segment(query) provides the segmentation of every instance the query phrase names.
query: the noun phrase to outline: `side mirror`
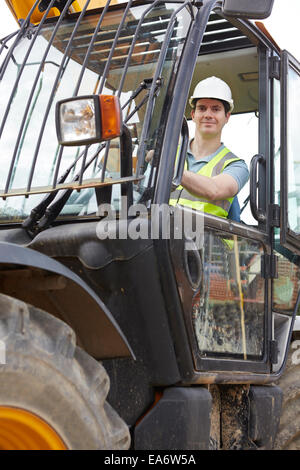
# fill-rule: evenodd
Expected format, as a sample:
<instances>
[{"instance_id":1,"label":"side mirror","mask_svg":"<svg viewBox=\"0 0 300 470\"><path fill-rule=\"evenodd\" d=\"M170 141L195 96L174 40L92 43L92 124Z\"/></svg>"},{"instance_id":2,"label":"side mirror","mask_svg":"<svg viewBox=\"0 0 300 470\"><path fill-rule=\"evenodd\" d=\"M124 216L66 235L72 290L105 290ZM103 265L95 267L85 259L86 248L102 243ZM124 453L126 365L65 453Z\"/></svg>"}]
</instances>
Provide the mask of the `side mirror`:
<instances>
[{"instance_id":1,"label":"side mirror","mask_svg":"<svg viewBox=\"0 0 300 470\"><path fill-rule=\"evenodd\" d=\"M239 17L251 19L264 19L270 16L273 6L274 0L224 0L223 13L228 16Z\"/></svg>"},{"instance_id":2,"label":"side mirror","mask_svg":"<svg viewBox=\"0 0 300 470\"><path fill-rule=\"evenodd\" d=\"M75 97L59 101L56 105L56 128L58 141L61 145L68 146L90 145L91 144L109 140L118 137L122 134L122 115L119 98L112 95L89 95L87 96Z\"/></svg>"}]
</instances>

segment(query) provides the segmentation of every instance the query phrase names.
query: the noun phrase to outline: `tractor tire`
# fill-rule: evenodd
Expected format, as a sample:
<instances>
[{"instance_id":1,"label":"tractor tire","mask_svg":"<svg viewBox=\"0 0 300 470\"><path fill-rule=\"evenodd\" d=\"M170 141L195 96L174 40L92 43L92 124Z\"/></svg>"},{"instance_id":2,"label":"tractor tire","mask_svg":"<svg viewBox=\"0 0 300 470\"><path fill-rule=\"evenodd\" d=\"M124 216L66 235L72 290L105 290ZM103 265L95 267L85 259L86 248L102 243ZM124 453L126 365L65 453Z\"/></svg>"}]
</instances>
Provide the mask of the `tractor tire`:
<instances>
[{"instance_id":1,"label":"tractor tire","mask_svg":"<svg viewBox=\"0 0 300 470\"><path fill-rule=\"evenodd\" d=\"M300 340L298 339L291 342L287 363L283 374L278 383L283 392L282 410L278 432L276 437L274 449L279 450L300 450Z\"/></svg>"},{"instance_id":2,"label":"tractor tire","mask_svg":"<svg viewBox=\"0 0 300 470\"><path fill-rule=\"evenodd\" d=\"M0 360L0 418L0 449L13 450L18 449L23 450L68 449L76 450L111 449L124 450L130 447L130 434L127 426L105 400L109 389L109 378L102 365L77 346L74 332L67 324L43 311L13 298L0 294Z\"/></svg>"}]
</instances>

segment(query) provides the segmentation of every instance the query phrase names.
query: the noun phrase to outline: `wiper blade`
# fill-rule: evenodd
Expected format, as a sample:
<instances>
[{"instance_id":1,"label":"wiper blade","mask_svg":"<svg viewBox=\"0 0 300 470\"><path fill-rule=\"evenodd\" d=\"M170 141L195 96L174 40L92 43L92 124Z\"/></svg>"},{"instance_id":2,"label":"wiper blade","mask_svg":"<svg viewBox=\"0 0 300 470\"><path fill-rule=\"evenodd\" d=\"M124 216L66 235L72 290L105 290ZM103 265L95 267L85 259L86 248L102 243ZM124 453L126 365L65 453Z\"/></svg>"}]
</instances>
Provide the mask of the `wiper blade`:
<instances>
[{"instance_id":1,"label":"wiper blade","mask_svg":"<svg viewBox=\"0 0 300 470\"><path fill-rule=\"evenodd\" d=\"M26 218L22 224L22 226L31 236L36 233L35 226L38 221L45 213L48 207L52 202L55 198L59 190L50 193L46 195L44 199L35 207L31 211L30 215ZM67 169L62 176L58 179L58 184L64 183L70 173L77 163L82 157L85 154L86 150L84 150ZM101 144L95 153L87 164L87 167L93 161L104 148L105 144ZM73 179L76 181L79 179L80 173ZM73 191L71 190L65 190L64 193L67 191Z\"/></svg>"},{"instance_id":2,"label":"wiper blade","mask_svg":"<svg viewBox=\"0 0 300 470\"><path fill-rule=\"evenodd\" d=\"M63 191L63 193L59 195L59 198L51 205L47 209L44 216L42 217L35 230L36 234L48 228L51 224L56 218L59 214L63 208L71 194L74 189L68 189ZM124 123L121 138L121 155L124 153L128 153L131 158L132 152L132 142L130 132L126 125ZM84 162L84 166L80 171L75 177L73 181L76 182L81 180L82 174L91 164L95 159L106 144L102 144L96 153L92 156L88 162ZM130 161L129 164L121 165L121 176L128 176L132 174L132 164ZM104 175L105 169L104 164L101 169ZM133 203L130 197L128 199L129 203ZM84 152L87 153L87 148Z\"/></svg>"},{"instance_id":3,"label":"wiper blade","mask_svg":"<svg viewBox=\"0 0 300 470\"><path fill-rule=\"evenodd\" d=\"M34 233L38 233L49 227L53 221L61 211L66 203L74 189L67 189L59 194L59 199L48 207L45 212L37 226ZM95 159L101 151L105 146L105 143L99 146L99 147L96 153L91 157L89 161L85 163L83 170L82 169L78 172L73 180L73 182L79 181L82 174L90 165ZM87 148L83 153L87 154ZM54 197L58 194L56 193L58 192L54 193Z\"/></svg>"}]
</instances>

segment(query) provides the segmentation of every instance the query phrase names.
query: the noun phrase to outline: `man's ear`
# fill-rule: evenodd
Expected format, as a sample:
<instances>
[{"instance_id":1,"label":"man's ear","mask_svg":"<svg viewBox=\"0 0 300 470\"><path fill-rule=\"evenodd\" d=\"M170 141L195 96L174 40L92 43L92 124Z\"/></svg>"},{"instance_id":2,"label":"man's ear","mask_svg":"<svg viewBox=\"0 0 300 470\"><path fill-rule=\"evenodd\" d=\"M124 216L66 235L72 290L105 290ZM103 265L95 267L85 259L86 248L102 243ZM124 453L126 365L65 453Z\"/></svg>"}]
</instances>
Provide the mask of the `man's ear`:
<instances>
[{"instance_id":1,"label":"man's ear","mask_svg":"<svg viewBox=\"0 0 300 470\"><path fill-rule=\"evenodd\" d=\"M231 115L231 112L228 112L226 115L226 122L227 124Z\"/></svg>"},{"instance_id":2,"label":"man's ear","mask_svg":"<svg viewBox=\"0 0 300 470\"><path fill-rule=\"evenodd\" d=\"M194 120L195 110L193 107L191 111L191 116L192 120Z\"/></svg>"}]
</instances>

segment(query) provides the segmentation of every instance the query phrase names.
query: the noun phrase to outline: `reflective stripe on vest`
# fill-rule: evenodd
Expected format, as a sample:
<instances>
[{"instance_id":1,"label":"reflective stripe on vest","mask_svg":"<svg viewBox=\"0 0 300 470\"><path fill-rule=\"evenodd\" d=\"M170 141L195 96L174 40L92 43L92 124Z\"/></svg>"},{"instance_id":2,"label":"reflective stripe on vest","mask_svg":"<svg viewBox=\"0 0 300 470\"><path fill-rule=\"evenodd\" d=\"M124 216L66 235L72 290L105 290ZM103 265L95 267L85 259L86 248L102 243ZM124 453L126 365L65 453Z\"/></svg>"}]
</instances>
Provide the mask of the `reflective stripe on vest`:
<instances>
[{"instance_id":1,"label":"reflective stripe on vest","mask_svg":"<svg viewBox=\"0 0 300 470\"><path fill-rule=\"evenodd\" d=\"M230 206L233 200L233 197L222 200L208 201L208 200L194 195L180 185L172 192L170 201L169 202L170 205L183 205L198 210L225 218L227 218ZM224 168L234 161L239 161L240 159L236 157L232 158L233 154L225 147L196 173L209 177L216 176L223 172ZM187 164L185 161L185 169L187 169Z\"/></svg>"}]
</instances>

